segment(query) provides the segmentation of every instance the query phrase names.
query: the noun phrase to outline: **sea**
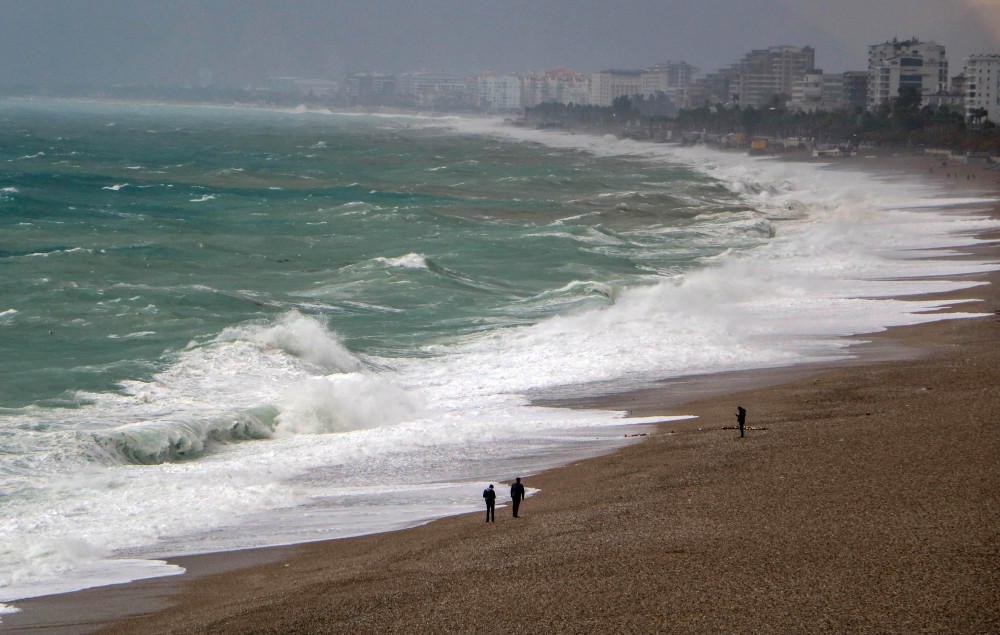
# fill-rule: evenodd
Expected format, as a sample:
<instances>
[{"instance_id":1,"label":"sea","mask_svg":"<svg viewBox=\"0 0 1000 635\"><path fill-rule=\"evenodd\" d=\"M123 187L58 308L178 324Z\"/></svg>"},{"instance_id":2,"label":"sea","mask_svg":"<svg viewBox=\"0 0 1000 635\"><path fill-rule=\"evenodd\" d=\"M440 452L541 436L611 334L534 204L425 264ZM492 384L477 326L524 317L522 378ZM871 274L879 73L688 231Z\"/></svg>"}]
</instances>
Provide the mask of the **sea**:
<instances>
[{"instance_id":1,"label":"sea","mask_svg":"<svg viewBox=\"0 0 1000 635\"><path fill-rule=\"evenodd\" d=\"M18 599L183 572L168 557L334 538L396 529L482 508L482 489L636 442L635 431L652 422L616 412L533 406L540 398L597 395L643 387L660 379L848 358L858 337L894 326L978 315L958 309L944 316L932 294L977 286L967 275L1000 268L999 264L961 255L999 224L986 213L996 200L949 192L925 178L604 136L517 127L495 118L114 103L10 98L0 100L0 611L15 611Z\"/></svg>"}]
</instances>

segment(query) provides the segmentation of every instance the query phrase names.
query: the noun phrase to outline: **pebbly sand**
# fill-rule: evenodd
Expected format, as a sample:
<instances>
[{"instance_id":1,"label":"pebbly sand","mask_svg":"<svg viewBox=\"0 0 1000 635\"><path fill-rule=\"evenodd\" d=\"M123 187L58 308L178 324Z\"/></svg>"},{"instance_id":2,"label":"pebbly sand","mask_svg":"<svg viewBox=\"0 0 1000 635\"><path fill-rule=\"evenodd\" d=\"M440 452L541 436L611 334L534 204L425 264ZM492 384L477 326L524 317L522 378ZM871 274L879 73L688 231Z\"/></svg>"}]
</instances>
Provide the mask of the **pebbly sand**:
<instances>
[{"instance_id":1,"label":"pebbly sand","mask_svg":"<svg viewBox=\"0 0 1000 635\"><path fill-rule=\"evenodd\" d=\"M509 507L498 508L496 524L484 524L481 513L452 517L403 531L288 547L173 559L188 569L187 575L16 602L22 613L3 616L3 632L58 633L330 633L381 632L598 633L752 633L997 633L1000 624L1000 273L977 277L991 284L947 296L983 299L960 308L992 315L895 329L878 336L859 361L828 367L802 367L666 382L657 388L563 405L612 408L643 416L694 414L698 419L660 424L653 435L614 453L537 475L522 475L527 486L542 490L522 503L521 518L512 519ZM946 177L938 159L900 157L879 163L880 170L927 174L979 192L1000 192L1000 172L951 163ZM737 404L747 408L750 429L742 440L732 427ZM996 242L980 247L980 256L1000 261ZM507 503L510 482L499 485L499 503Z\"/></svg>"}]
</instances>

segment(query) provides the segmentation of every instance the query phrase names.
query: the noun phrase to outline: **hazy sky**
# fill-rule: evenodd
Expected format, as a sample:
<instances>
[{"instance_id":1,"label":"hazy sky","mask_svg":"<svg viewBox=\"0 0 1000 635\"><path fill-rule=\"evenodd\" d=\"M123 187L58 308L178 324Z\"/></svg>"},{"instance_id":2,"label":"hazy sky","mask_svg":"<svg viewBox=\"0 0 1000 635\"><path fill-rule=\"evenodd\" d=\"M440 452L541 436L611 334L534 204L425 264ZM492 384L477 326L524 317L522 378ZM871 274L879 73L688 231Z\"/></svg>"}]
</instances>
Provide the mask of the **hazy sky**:
<instances>
[{"instance_id":1,"label":"hazy sky","mask_svg":"<svg viewBox=\"0 0 1000 635\"><path fill-rule=\"evenodd\" d=\"M371 70L401 72L424 69L446 70L469 74L484 70L526 72L564 66L587 73L607 68L640 68L669 60L684 60L708 72L729 64L749 50L784 44L814 46L818 65L828 72L865 69L868 45L912 36L946 45L952 76L960 72L964 57L973 53L1000 53L1000 0L283 0L0 0L0 86L12 83L115 82L193 83L201 70L210 70L217 82L241 86L268 76L290 75L342 79L345 72Z\"/></svg>"}]
</instances>

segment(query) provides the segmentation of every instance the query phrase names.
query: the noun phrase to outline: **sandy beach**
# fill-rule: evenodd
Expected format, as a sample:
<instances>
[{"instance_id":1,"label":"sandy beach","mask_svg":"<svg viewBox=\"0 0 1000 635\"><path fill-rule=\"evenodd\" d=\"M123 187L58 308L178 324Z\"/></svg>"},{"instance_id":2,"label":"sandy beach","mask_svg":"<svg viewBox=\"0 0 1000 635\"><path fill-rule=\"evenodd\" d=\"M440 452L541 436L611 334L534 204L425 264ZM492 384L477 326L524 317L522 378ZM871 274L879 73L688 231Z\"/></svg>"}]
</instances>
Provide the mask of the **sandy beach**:
<instances>
[{"instance_id":1,"label":"sandy beach","mask_svg":"<svg viewBox=\"0 0 1000 635\"><path fill-rule=\"evenodd\" d=\"M894 329L873 337L855 362L676 380L642 391L561 404L625 410L636 416L697 415L697 419L663 423L638 443L610 454L540 474L523 475L526 486L541 490L524 502L516 520L508 507L498 508L496 524L484 523L481 513L450 517L403 531L287 547L175 559L188 574L17 602L22 612L3 616L3 632L56 633L367 633L410 632L563 633L997 633L1000 627L1000 274L974 277L989 284L943 297L975 300L958 306L988 316ZM851 167L927 175L973 195L1000 193L1000 172L936 158L899 156L876 163L854 158ZM733 429L737 404L747 408L749 429L743 439ZM995 242L977 247L976 256L997 262L1000 253ZM507 504L511 475L498 475L499 503Z\"/></svg>"}]
</instances>

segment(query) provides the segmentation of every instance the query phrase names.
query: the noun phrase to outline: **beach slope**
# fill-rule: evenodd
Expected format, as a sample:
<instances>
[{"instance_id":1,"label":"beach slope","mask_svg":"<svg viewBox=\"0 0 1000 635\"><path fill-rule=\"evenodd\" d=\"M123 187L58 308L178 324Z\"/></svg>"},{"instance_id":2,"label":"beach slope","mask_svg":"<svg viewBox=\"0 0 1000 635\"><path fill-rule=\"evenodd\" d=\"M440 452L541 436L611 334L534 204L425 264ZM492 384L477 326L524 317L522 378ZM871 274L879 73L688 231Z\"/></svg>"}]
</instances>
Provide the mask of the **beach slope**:
<instances>
[{"instance_id":1,"label":"beach slope","mask_svg":"<svg viewBox=\"0 0 1000 635\"><path fill-rule=\"evenodd\" d=\"M175 632L746 632L1000 632L1000 383L1000 321L990 318L947 321L895 331L903 346L935 344L921 359L832 369L784 385L688 404L676 411L699 415L696 421L667 423L643 444L525 480L542 491L525 502L521 519L501 509L496 524L486 524L478 514L446 519L403 532L301 546L277 562L253 569L196 578L185 584L166 612L118 622L107 633ZM731 429L736 404L747 406L751 429L743 439ZM648 396L633 406L646 413L661 410ZM609 398L608 406L628 406L628 395Z\"/></svg>"}]
</instances>

